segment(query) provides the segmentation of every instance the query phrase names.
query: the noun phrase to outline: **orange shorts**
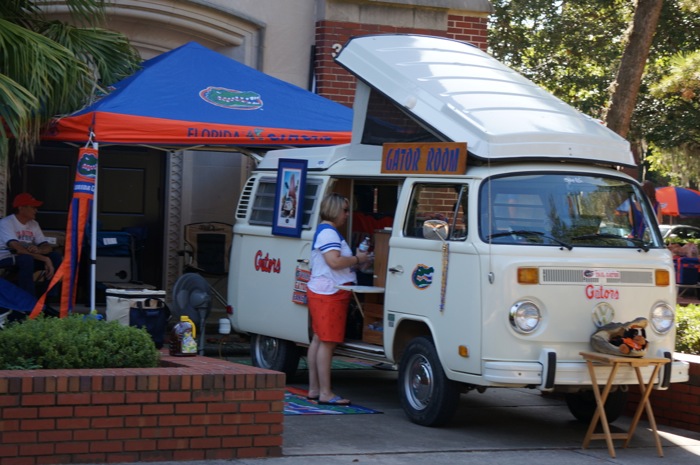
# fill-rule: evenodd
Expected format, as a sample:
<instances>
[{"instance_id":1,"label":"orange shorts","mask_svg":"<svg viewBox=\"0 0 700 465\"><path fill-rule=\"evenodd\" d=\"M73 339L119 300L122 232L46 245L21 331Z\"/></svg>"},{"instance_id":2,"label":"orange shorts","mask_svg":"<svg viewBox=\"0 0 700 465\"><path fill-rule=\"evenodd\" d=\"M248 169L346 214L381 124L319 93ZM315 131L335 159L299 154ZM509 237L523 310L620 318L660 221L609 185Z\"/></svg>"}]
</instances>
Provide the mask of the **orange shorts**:
<instances>
[{"instance_id":1,"label":"orange shorts","mask_svg":"<svg viewBox=\"0 0 700 465\"><path fill-rule=\"evenodd\" d=\"M351 291L340 290L333 294L327 295L315 293L307 288L308 305L311 317L311 323L313 332L324 342L331 342L342 343L345 338L345 332L348 309L351 297Z\"/></svg>"}]
</instances>

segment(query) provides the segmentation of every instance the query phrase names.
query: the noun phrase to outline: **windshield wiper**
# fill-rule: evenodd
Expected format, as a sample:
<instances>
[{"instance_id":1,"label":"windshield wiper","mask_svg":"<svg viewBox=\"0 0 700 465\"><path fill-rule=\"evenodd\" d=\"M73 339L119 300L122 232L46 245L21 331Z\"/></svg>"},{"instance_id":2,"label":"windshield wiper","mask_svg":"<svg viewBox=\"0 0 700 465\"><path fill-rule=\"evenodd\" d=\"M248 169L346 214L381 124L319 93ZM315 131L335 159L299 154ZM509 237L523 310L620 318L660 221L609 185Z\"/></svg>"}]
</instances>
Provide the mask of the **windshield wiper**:
<instances>
[{"instance_id":1,"label":"windshield wiper","mask_svg":"<svg viewBox=\"0 0 700 465\"><path fill-rule=\"evenodd\" d=\"M632 237L626 237L614 234L606 233L600 234L593 234L577 236L572 238L572 240L579 240L602 239L615 239L629 241L646 252L647 252L651 249L646 242L641 239Z\"/></svg>"},{"instance_id":2,"label":"windshield wiper","mask_svg":"<svg viewBox=\"0 0 700 465\"><path fill-rule=\"evenodd\" d=\"M635 237L629 238L630 237L626 238L626 239L632 242L639 247L645 251L643 252L648 252L650 249L648 243L641 239Z\"/></svg>"},{"instance_id":3,"label":"windshield wiper","mask_svg":"<svg viewBox=\"0 0 700 465\"><path fill-rule=\"evenodd\" d=\"M486 238L490 240L494 238L503 237L511 235L524 236L522 237L534 236L541 237L549 240L554 242L568 250L572 250L573 246L565 242L539 231L527 230L516 230L512 231L506 231L492 234Z\"/></svg>"}]
</instances>

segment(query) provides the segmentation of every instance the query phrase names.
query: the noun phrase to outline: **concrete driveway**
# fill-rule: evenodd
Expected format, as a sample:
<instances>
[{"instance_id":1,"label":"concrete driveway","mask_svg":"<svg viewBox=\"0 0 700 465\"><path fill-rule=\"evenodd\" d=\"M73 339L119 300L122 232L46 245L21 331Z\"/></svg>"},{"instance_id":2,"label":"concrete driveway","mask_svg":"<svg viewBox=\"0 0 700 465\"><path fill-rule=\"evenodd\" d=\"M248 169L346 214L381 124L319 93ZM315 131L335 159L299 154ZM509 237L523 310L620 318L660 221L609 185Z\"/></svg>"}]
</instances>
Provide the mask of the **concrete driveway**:
<instances>
[{"instance_id":1,"label":"concrete driveway","mask_svg":"<svg viewBox=\"0 0 700 465\"><path fill-rule=\"evenodd\" d=\"M642 420L629 447L623 450L621 440L615 440L617 458L610 458L604 439L592 441L589 450L580 448L588 425L576 421L561 398L526 389L490 389L482 394L474 391L463 395L453 422L442 428L427 428L410 423L404 415L398 398L395 372L377 369L333 370L333 386L336 393L352 400L355 404L381 411L383 414L285 416L283 457L277 458L233 461L237 464L259 465L270 463L285 465L385 464L390 465L496 464L581 465L612 463L633 465L666 463L696 465L700 462L700 434L659 425L665 458L658 457L653 437L646 421ZM306 388L306 371L300 370L296 377L288 381L288 385ZM624 432L630 421L630 417L622 417L611 425L612 432Z\"/></svg>"}]
</instances>

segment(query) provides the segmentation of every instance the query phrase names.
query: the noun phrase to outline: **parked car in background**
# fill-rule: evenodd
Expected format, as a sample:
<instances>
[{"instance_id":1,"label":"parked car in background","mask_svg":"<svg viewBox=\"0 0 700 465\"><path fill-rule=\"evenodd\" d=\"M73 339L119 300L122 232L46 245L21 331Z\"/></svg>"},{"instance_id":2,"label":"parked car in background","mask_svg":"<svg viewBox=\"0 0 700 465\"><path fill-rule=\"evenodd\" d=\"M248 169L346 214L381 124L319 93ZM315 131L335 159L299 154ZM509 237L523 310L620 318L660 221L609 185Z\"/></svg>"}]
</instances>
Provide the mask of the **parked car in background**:
<instances>
[{"instance_id":1,"label":"parked car in background","mask_svg":"<svg viewBox=\"0 0 700 465\"><path fill-rule=\"evenodd\" d=\"M659 225L662 236L665 241L676 239L682 241L686 241L689 239L700 239L700 228L688 225Z\"/></svg>"}]
</instances>

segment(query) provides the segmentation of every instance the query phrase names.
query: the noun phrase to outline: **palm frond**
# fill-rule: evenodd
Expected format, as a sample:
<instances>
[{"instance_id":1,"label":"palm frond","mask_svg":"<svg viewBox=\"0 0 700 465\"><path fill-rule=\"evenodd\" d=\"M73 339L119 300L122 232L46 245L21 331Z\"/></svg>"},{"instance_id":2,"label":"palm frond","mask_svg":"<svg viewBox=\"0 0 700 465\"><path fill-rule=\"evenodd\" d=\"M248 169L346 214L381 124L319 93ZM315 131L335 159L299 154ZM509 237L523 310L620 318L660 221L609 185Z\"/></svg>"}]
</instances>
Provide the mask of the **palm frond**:
<instances>
[{"instance_id":1,"label":"palm frond","mask_svg":"<svg viewBox=\"0 0 700 465\"><path fill-rule=\"evenodd\" d=\"M51 22L41 31L43 35L71 51L81 60L89 65L95 72L96 79L103 85L109 85L134 73L140 66L141 58L124 35L110 30L98 28L81 28L58 22Z\"/></svg>"},{"instance_id":2,"label":"palm frond","mask_svg":"<svg viewBox=\"0 0 700 465\"><path fill-rule=\"evenodd\" d=\"M35 2L28 0L5 0L0 3L0 18L19 24L27 25L27 24L41 16L41 11L35 3Z\"/></svg>"},{"instance_id":3,"label":"palm frond","mask_svg":"<svg viewBox=\"0 0 700 465\"><path fill-rule=\"evenodd\" d=\"M106 7L113 1L111 0L64 0L63 3L65 3L73 18L76 22L82 25L95 25L100 24L104 20ZM42 4L42 0L29 1L32 3Z\"/></svg>"},{"instance_id":4,"label":"palm frond","mask_svg":"<svg viewBox=\"0 0 700 465\"><path fill-rule=\"evenodd\" d=\"M39 125L32 123L36 120L31 117L38 112L39 100L25 88L4 74L0 74L0 121L5 123L0 125L0 144L5 150L0 149L0 153L5 152L10 137L15 139L18 149L25 150L31 147L39 133Z\"/></svg>"},{"instance_id":5,"label":"palm frond","mask_svg":"<svg viewBox=\"0 0 700 465\"><path fill-rule=\"evenodd\" d=\"M105 10L112 0L66 0L62 2L80 27L46 21L44 14L55 4L54 0L0 0L0 160L7 154L9 137L15 139L16 156L20 158L26 155L40 139L40 126L58 114L66 114L81 108L101 85L109 85L133 73L139 66L141 60L124 35L96 27L104 18Z\"/></svg>"},{"instance_id":6,"label":"palm frond","mask_svg":"<svg viewBox=\"0 0 700 465\"><path fill-rule=\"evenodd\" d=\"M40 113L49 116L79 106L84 97L90 90L90 80L85 76L91 76L89 68L68 49L40 34L0 19L0 67L6 75L17 82L38 98L41 104Z\"/></svg>"}]
</instances>

